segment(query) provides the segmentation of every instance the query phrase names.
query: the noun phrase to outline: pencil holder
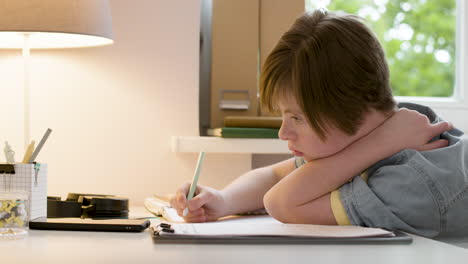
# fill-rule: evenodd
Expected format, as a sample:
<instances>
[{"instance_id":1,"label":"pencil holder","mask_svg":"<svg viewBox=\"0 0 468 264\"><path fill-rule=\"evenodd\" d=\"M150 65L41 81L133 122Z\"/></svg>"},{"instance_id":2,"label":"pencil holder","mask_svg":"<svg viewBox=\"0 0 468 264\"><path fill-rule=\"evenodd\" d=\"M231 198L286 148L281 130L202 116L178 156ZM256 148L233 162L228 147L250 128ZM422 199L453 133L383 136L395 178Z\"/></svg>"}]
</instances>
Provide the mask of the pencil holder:
<instances>
[{"instance_id":1,"label":"pencil holder","mask_svg":"<svg viewBox=\"0 0 468 264\"><path fill-rule=\"evenodd\" d=\"M25 192L27 195L28 205L28 215L30 220L47 216L47 164L41 163L35 163L33 164L0 164L0 192L5 193L10 193Z\"/></svg>"}]
</instances>

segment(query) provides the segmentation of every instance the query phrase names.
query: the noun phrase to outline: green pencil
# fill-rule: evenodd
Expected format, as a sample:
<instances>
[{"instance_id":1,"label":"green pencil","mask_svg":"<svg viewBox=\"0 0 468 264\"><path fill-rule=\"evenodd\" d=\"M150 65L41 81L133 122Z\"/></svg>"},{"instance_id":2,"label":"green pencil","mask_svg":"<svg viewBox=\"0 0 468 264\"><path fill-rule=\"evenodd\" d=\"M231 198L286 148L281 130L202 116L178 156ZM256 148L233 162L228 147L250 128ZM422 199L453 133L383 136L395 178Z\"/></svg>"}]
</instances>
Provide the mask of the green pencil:
<instances>
[{"instance_id":1,"label":"green pencil","mask_svg":"<svg viewBox=\"0 0 468 264\"><path fill-rule=\"evenodd\" d=\"M200 152L199 155L195 170L192 181L189 191L187 195L187 200L191 200L194 196L196 189L197 184L200 173L201 167L204 159L205 153L206 152ZM188 213L188 208L185 208L183 212L183 216L186 216Z\"/></svg>"}]
</instances>

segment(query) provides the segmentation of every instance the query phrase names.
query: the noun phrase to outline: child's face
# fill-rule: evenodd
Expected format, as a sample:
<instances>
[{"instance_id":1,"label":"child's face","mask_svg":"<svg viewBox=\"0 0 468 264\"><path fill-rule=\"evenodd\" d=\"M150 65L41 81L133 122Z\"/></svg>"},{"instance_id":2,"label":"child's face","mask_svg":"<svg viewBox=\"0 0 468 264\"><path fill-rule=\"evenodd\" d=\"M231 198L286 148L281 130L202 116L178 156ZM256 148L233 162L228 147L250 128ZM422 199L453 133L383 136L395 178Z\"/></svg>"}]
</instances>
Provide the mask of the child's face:
<instances>
[{"instance_id":1,"label":"child's face","mask_svg":"<svg viewBox=\"0 0 468 264\"><path fill-rule=\"evenodd\" d=\"M302 157L307 161L309 161L325 157L330 156L340 151L350 144L353 140L351 137L335 127L329 126L326 127L326 141L322 141L310 125L306 117L300 108L297 102L293 96L287 96L287 98L282 98L279 103L280 108L283 120L279 133L279 139L288 141L288 147L291 151L293 155Z\"/></svg>"}]
</instances>

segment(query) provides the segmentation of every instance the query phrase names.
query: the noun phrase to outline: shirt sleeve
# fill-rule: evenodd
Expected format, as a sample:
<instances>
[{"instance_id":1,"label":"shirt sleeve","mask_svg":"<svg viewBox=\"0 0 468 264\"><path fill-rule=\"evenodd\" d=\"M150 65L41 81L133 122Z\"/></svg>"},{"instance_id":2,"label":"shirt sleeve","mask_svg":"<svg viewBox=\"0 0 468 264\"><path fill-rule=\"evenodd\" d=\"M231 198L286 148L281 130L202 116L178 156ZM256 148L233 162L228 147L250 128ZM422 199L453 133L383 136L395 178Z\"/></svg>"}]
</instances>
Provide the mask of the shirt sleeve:
<instances>
[{"instance_id":1,"label":"shirt sleeve","mask_svg":"<svg viewBox=\"0 0 468 264\"><path fill-rule=\"evenodd\" d=\"M441 220L440 209L434 194L433 182L426 172L422 162L406 157L398 156L392 161L388 161L393 165L382 166L373 171L367 183L360 177L354 177L352 182L345 184L339 189L341 201L345 211L349 218L351 224L356 225L374 227L380 227L395 230L397 229L428 237L435 237L440 233L441 227Z\"/></svg>"}]
</instances>

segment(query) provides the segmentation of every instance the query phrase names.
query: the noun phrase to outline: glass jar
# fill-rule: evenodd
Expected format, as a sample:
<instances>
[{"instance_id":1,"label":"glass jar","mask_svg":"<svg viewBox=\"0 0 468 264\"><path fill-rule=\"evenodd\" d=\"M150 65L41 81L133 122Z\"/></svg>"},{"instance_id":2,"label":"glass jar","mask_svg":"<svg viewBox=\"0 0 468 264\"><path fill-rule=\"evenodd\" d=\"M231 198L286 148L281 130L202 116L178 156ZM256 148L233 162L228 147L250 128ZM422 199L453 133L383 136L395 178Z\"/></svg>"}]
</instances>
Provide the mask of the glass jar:
<instances>
[{"instance_id":1,"label":"glass jar","mask_svg":"<svg viewBox=\"0 0 468 264\"><path fill-rule=\"evenodd\" d=\"M15 192L1 193L0 191L0 240L20 239L26 237L28 233L28 194L25 192Z\"/></svg>"}]
</instances>

